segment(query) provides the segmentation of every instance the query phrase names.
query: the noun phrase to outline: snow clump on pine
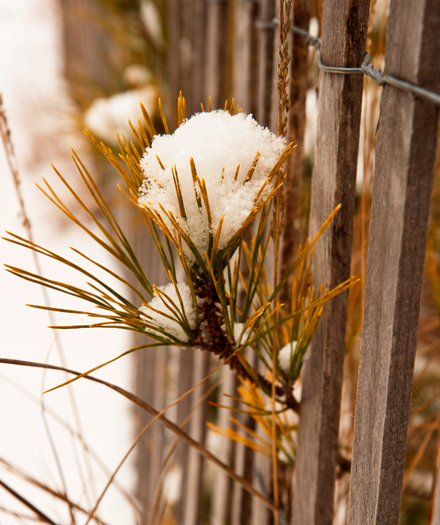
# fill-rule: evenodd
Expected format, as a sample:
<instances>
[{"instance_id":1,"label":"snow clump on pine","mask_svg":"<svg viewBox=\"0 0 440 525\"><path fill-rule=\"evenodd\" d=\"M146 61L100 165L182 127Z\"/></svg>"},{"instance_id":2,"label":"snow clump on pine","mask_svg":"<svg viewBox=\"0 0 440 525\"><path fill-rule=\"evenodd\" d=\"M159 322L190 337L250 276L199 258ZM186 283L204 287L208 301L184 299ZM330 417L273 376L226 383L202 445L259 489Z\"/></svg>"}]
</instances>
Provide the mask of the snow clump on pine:
<instances>
[{"instance_id":1,"label":"snow clump on pine","mask_svg":"<svg viewBox=\"0 0 440 525\"><path fill-rule=\"evenodd\" d=\"M189 337L182 327L175 313L177 307L180 316L182 316L182 306L173 283L170 283L165 286L157 287L154 295L151 301L146 305L140 306L139 311L143 314L142 318L150 324L161 329L183 342L189 342ZM189 286L185 283L179 283L177 286L183 305L184 314L188 322L189 328L193 331L196 327L196 314L193 305L191 292Z\"/></svg>"},{"instance_id":2,"label":"snow clump on pine","mask_svg":"<svg viewBox=\"0 0 440 525\"><path fill-rule=\"evenodd\" d=\"M285 139L258 125L251 115L240 113L232 115L227 111L220 110L196 114L181 124L172 135L155 136L150 148L147 148L140 163L144 178L139 197L139 203L162 217L167 227L172 231L174 227L164 213L169 211L203 257L209 246L209 236L215 235L221 219L224 215L218 249L224 249L255 207L256 201L268 195L273 188L273 180L265 186L263 192L259 192L271 171L286 147ZM189 158L194 158L194 163L199 180L206 185L211 217L211 226L208 220L206 206L202 203L200 188L194 181ZM172 172L175 167L182 197L186 218L182 216ZM259 152L259 158L251 179L247 181L247 175ZM194 258L187 246L183 246L184 253L190 262L194 262Z\"/></svg>"}]
</instances>

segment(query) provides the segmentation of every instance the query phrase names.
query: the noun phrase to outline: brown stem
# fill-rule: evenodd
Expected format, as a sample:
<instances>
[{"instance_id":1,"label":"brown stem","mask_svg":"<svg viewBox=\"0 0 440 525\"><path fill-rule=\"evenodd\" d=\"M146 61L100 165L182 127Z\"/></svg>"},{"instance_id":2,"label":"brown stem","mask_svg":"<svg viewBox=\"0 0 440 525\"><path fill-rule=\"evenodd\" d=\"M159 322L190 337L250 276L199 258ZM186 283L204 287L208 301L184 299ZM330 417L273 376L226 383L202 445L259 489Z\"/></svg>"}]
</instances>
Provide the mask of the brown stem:
<instances>
[{"instance_id":1,"label":"brown stem","mask_svg":"<svg viewBox=\"0 0 440 525\"><path fill-rule=\"evenodd\" d=\"M234 355L237 350L235 342L231 341L225 332L224 327L224 319L222 311L219 305L220 301L213 282L207 279L199 278L195 284L196 295L199 301L198 305L200 325L200 334L195 346L202 351L210 352L223 360L229 359L228 362L229 367L241 378L249 380L251 383L263 386L264 389L270 392L272 388L272 383L261 374L255 371L249 372L240 360L238 355ZM295 398L293 394L293 386L286 383L282 385L276 385L275 392L278 397L285 397L285 405L299 414L300 403Z\"/></svg>"}]
</instances>

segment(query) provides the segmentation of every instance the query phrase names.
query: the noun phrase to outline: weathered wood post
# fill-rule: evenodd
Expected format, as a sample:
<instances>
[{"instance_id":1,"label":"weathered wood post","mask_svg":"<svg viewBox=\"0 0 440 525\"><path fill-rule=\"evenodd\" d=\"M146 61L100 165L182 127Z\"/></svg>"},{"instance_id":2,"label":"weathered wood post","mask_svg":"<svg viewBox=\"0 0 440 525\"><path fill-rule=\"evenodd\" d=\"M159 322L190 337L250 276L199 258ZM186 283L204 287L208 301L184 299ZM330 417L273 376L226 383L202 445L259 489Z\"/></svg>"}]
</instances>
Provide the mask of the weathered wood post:
<instances>
[{"instance_id":1,"label":"weathered wood post","mask_svg":"<svg viewBox=\"0 0 440 525\"><path fill-rule=\"evenodd\" d=\"M405 462L407 433L422 279L425 255L439 111L437 106L386 85L382 95L373 190L373 197L367 267L364 316L362 336L348 518L349 525L369 524L393 525L398 523ZM385 68L386 73L437 92L440 87L440 68L438 64L440 49L440 0L409 0L403 3L396 0L391 0L388 23Z\"/></svg>"},{"instance_id":2,"label":"weathered wood post","mask_svg":"<svg viewBox=\"0 0 440 525\"><path fill-rule=\"evenodd\" d=\"M337 204L342 203L342 208L316 246L313 272L315 284L333 287L350 277L350 270L354 205L363 79L362 75L344 75L329 73L321 73L319 92L318 124L311 198L310 233L312 238L324 221ZM324 312L311 346L311 354L304 367L296 472L295 477L296 490L294 498L294 523L299 525L331 525L333 516L334 481L337 456L337 450L348 295L347 291L325 305ZM357 67L362 63L368 26L369 0L327 0L324 5L322 36L322 56L324 64L334 66Z\"/></svg>"}]
</instances>

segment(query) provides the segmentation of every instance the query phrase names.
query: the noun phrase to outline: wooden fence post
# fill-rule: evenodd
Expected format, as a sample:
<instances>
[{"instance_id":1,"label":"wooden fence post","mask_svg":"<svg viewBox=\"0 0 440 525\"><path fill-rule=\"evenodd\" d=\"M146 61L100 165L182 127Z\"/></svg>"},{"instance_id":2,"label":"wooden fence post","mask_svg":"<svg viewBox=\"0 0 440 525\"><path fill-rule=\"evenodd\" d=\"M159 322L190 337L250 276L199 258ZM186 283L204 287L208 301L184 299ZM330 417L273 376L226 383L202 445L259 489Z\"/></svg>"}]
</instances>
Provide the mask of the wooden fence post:
<instances>
[{"instance_id":1,"label":"wooden fence post","mask_svg":"<svg viewBox=\"0 0 440 525\"><path fill-rule=\"evenodd\" d=\"M333 287L350 277L350 267L355 189L363 80L362 75L345 75L321 73L317 135L311 200L310 233L312 238L324 221L337 204L342 203L341 210L316 246L313 269L314 283ZM312 343L310 356L304 366L296 471L296 492L294 498L294 523L299 525L331 525L333 516L334 481L337 456L337 449L348 295L347 291L327 304ZM368 24L369 0L326 0L324 6L322 36L322 56L325 64L335 66L359 66L363 59Z\"/></svg>"},{"instance_id":2,"label":"wooden fence post","mask_svg":"<svg viewBox=\"0 0 440 525\"><path fill-rule=\"evenodd\" d=\"M407 433L422 279L425 255L438 122L438 107L386 85L382 97L373 191L373 198L367 266L365 301L358 388L348 518L348 524L398 524L405 461ZM391 0L387 34L386 73L438 92L440 85L438 58L440 51L440 0L409 0L403 3Z\"/></svg>"}]
</instances>

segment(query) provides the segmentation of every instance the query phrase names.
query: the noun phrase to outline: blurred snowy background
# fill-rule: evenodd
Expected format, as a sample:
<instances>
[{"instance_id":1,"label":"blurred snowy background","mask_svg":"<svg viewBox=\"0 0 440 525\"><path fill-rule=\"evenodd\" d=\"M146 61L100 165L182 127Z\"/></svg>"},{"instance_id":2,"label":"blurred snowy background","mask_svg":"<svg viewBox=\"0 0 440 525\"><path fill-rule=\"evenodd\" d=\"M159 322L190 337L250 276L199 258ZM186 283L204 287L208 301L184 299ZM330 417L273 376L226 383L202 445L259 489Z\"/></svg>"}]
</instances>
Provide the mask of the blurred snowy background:
<instances>
[{"instance_id":1,"label":"blurred snowy background","mask_svg":"<svg viewBox=\"0 0 440 525\"><path fill-rule=\"evenodd\" d=\"M68 256L68 246L77 246L87 250L89 240L69 224L34 185L43 177L55 180L49 163L54 163L63 174L73 173L73 165L70 159L70 147L75 146L79 153L87 156L87 142L78 131L73 106L63 79L62 22L59 4L54 0L17 0L0 3L0 39L3 51L0 56L0 88L19 165L22 192L36 242ZM109 474L122 458L133 437L131 406L124 398L109 390L82 380L71 387L41 396L42 391L65 380L63 373L9 365L0 365L0 456L14 466L67 495L71 499L87 506L97 497L107 481ZM50 323L46 312L28 308L25 303L44 304L40 288L1 270L0 275L0 319L1 357L57 364L63 363L55 339L61 343L66 367L83 371L111 358L127 348L128 342L122 331L88 331L86 338L83 331L56 332L47 328ZM26 237L12 179L7 165L2 144L0 148L0 228ZM0 464L0 480L30 500L35 506L57 518L57 523L69 521L66 506L20 478L6 464ZM106 523L134 523L125 500L117 489L111 488L100 505L100 515ZM36 271L30 252L1 240L1 262ZM0 524L5 525L22 522L19 518L2 512L5 508L27 516L33 514L0 487ZM126 388L130 383L130 357L101 371L96 375ZM84 439L100 460L85 454L77 440L70 435L56 417L66 421L75 430L81 427ZM129 461L118 475L117 480L129 491L133 483L133 472ZM64 270L41 259L44 274L65 279ZM94 494L83 494L83 484L93 478ZM51 304L68 305L67 300L50 293ZM40 406L41 401L46 405L45 423ZM101 262L112 265L102 253ZM64 324L65 320L57 316L58 324Z\"/></svg>"}]
</instances>

